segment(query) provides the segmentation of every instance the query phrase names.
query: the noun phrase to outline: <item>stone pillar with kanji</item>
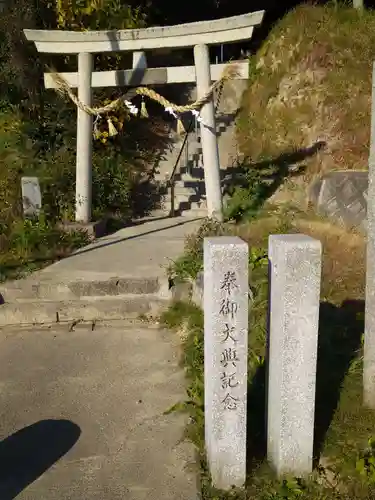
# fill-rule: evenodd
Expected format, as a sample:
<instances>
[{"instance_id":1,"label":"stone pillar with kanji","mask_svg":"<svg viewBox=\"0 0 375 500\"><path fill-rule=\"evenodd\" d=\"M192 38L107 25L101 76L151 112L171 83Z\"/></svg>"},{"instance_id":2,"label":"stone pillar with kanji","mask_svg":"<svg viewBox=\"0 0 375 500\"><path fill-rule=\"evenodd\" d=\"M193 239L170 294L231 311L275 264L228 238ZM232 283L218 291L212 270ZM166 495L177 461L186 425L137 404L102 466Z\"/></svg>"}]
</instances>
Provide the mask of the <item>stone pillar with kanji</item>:
<instances>
[{"instance_id":1,"label":"stone pillar with kanji","mask_svg":"<svg viewBox=\"0 0 375 500\"><path fill-rule=\"evenodd\" d=\"M246 437L247 391L248 311L249 306L248 279L248 245L238 237L211 237L204 240L204 370L205 392L205 441L207 458L213 486L228 491L232 486L239 487L244 486L246 475Z\"/></svg>"}]
</instances>

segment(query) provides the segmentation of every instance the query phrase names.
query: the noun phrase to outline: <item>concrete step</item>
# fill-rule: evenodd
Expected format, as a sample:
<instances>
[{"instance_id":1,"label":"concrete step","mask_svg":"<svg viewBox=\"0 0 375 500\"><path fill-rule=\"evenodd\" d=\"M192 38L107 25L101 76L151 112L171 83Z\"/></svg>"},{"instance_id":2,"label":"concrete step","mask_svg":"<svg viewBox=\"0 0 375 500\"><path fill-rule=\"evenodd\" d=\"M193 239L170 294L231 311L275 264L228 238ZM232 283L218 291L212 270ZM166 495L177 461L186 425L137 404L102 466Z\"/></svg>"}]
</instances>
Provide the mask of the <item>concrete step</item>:
<instances>
[{"instance_id":1,"label":"concrete step","mask_svg":"<svg viewBox=\"0 0 375 500\"><path fill-rule=\"evenodd\" d=\"M190 204L190 208L193 210L198 210L205 209L206 211L207 207L207 203L206 199L202 199L199 203L195 202L191 202Z\"/></svg>"},{"instance_id":2,"label":"concrete step","mask_svg":"<svg viewBox=\"0 0 375 500\"><path fill-rule=\"evenodd\" d=\"M197 203L193 202L188 204L182 203L179 206L181 216L186 217L200 217L198 218L204 217L202 218L207 217L207 204L205 200L201 201L203 202Z\"/></svg>"},{"instance_id":3,"label":"concrete step","mask_svg":"<svg viewBox=\"0 0 375 500\"><path fill-rule=\"evenodd\" d=\"M193 212L197 211L199 212L203 210L203 211L207 211L207 205L206 200L202 200L198 202L190 201L183 201L177 204L176 202L175 206L175 210L176 210L182 213L183 212L189 211Z\"/></svg>"},{"instance_id":4,"label":"concrete step","mask_svg":"<svg viewBox=\"0 0 375 500\"><path fill-rule=\"evenodd\" d=\"M198 149L201 149L202 147L201 141L199 137L190 136L188 141L187 143L187 147L186 145L184 146L189 148L187 149L192 152Z\"/></svg>"},{"instance_id":5,"label":"concrete step","mask_svg":"<svg viewBox=\"0 0 375 500\"><path fill-rule=\"evenodd\" d=\"M182 217L191 218L206 218L208 214L207 211L207 209L192 209L194 210L188 209L190 210L183 210L180 212Z\"/></svg>"},{"instance_id":6,"label":"concrete step","mask_svg":"<svg viewBox=\"0 0 375 500\"><path fill-rule=\"evenodd\" d=\"M191 196L183 196L179 195L181 196L175 198L174 208L175 214L179 214L184 217L195 219L205 217L207 216L207 205L205 197L200 197L197 199ZM170 196L165 198L164 209L160 211L160 215L166 215L170 213L171 207L171 201Z\"/></svg>"},{"instance_id":7,"label":"concrete step","mask_svg":"<svg viewBox=\"0 0 375 500\"><path fill-rule=\"evenodd\" d=\"M67 278L61 279L54 277L54 279L24 279L0 284L0 293L2 298L1 302L15 302L21 300L55 300L59 301L64 300L71 300L88 297L116 296L130 294L134 295L149 294L158 294L164 284L160 284L160 278L156 277L145 278L129 277L125 276L119 277L113 276L106 279L100 279L76 280Z\"/></svg>"},{"instance_id":8,"label":"concrete step","mask_svg":"<svg viewBox=\"0 0 375 500\"><path fill-rule=\"evenodd\" d=\"M67 278L63 279L43 276L43 279L27 279L11 282L7 282L1 285L0 326L15 324L31 324L54 323L77 320L82 321L109 320L135 318L141 315L159 311L167 305L170 298L168 287L167 278L152 277L148 278L124 277L109 277L105 279L87 279L75 280Z\"/></svg>"},{"instance_id":9,"label":"concrete step","mask_svg":"<svg viewBox=\"0 0 375 500\"><path fill-rule=\"evenodd\" d=\"M180 179L175 181L175 187L182 188L190 188L197 189L201 191L205 191L205 183L204 179L196 179L185 175Z\"/></svg>"},{"instance_id":10,"label":"concrete step","mask_svg":"<svg viewBox=\"0 0 375 500\"><path fill-rule=\"evenodd\" d=\"M207 217L207 208L196 207L194 203L194 209L188 208L184 205L182 205L182 209L180 209L180 206L175 207L175 215L179 215L182 217L191 219L195 220L196 219L201 219ZM170 216L170 206L166 206L164 211L158 209L158 215L163 216ZM173 218L170 219L173 220Z\"/></svg>"},{"instance_id":11,"label":"concrete step","mask_svg":"<svg viewBox=\"0 0 375 500\"><path fill-rule=\"evenodd\" d=\"M181 178L185 178L183 177L186 176L194 179L203 180L204 178L204 169L203 164L202 166L182 167L181 168L179 172Z\"/></svg>"},{"instance_id":12,"label":"concrete step","mask_svg":"<svg viewBox=\"0 0 375 500\"><path fill-rule=\"evenodd\" d=\"M206 198L205 194L201 193L189 194L191 193L178 193L180 194L175 194L174 199L174 201L175 205L181 203L194 203L192 202L200 203L206 200ZM171 203L171 195L169 194L165 197L164 202L165 204L170 205Z\"/></svg>"},{"instance_id":13,"label":"concrete step","mask_svg":"<svg viewBox=\"0 0 375 500\"><path fill-rule=\"evenodd\" d=\"M189 194L177 194L179 195L175 195L174 200L175 207L182 204L188 204L189 206L193 203L203 204L201 203L205 202L205 195L197 194L193 195ZM164 203L168 206L172 205L171 204L171 196L167 195L165 198Z\"/></svg>"},{"instance_id":14,"label":"concrete step","mask_svg":"<svg viewBox=\"0 0 375 500\"><path fill-rule=\"evenodd\" d=\"M6 303L0 306L0 327L10 325L47 324L80 321L96 321L123 320L135 318L148 314L158 314L163 309L168 307L169 301L162 299L155 295L147 294L141 296L128 294L120 297L95 297L70 301L38 300L27 300L10 303Z\"/></svg>"},{"instance_id":15,"label":"concrete step","mask_svg":"<svg viewBox=\"0 0 375 500\"><path fill-rule=\"evenodd\" d=\"M191 168L187 167L183 167L179 170L177 179L185 181L185 180L193 181L191 180L200 181L204 181L204 168L203 164L200 166L194 166ZM230 169L233 167L220 167L220 174L221 178L224 178L230 174Z\"/></svg>"},{"instance_id":16,"label":"concrete step","mask_svg":"<svg viewBox=\"0 0 375 500\"><path fill-rule=\"evenodd\" d=\"M193 193L198 192L205 194L205 182L204 178L197 178L187 174L177 175L175 179L175 193L182 192L189 192ZM231 181L231 178L225 171L222 175L222 184L224 185ZM163 191L163 195L170 193L170 188L166 187Z\"/></svg>"},{"instance_id":17,"label":"concrete step","mask_svg":"<svg viewBox=\"0 0 375 500\"><path fill-rule=\"evenodd\" d=\"M164 203L162 207L158 209L154 210L153 210L152 214L154 217L161 218L168 218L170 214L170 210L171 208L169 204L168 203Z\"/></svg>"},{"instance_id":18,"label":"concrete step","mask_svg":"<svg viewBox=\"0 0 375 500\"><path fill-rule=\"evenodd\" d=\"M189 184L191 185L186 185L182 184L176 185L175 186L174 192L175 196L196 196L197 194L201 196L205 196L204 184L197 185L192 183ZM166 196L170 196L171 192L171 188L166 195Z\"/></svg>"}]
</instances>

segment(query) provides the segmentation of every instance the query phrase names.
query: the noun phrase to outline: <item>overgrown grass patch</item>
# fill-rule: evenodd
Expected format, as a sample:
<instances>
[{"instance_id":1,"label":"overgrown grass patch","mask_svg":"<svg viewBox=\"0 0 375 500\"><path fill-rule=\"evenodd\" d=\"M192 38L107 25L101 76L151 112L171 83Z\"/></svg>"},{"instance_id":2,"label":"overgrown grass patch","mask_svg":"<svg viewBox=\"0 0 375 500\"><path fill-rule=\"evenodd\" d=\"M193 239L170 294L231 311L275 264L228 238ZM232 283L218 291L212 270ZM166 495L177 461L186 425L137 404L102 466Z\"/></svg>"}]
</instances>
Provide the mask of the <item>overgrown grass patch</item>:
<instances>
[{"instance_id":1,"label":"overgrown grass patch","mask_svg":"<svg viewBox=\"0 0 375 500\"><path fill-rule=\"evenodd\" d=\"M0 222L0 282L5 280L21 278L33 271L46 266L68 255L74 250L84 245L89 243L89 238L86 232L80 231L76 231L68 233L58 229L56 226L48 222L42 214L39 218L31 219L25 219L19 218L6 222Z\"/></svg>"},{"instance_id":2,"label":"overgrown grass patch","mask_svg":"<svg viewBox=\"0 0 375 500\"><path fill-rule=\"evenodd\" d=\"M333 227L322 219L296 213L275 212L271 215L261 214L259 219L241 225L224 224L220 225L220 234L237 234L250 243L250 283L253 294L250 317L249 340L248 436L248 479L246 491L217 492L211 487L205 461L204 448L203 322L203 312L189 304L176 304L161 318L170 327L181 330L186 334L184 344L184 363L189 381L187 401L177 406L189 412L192 420L187 433L199 450L202 469L202 495L205 500L244 499L272 500L291 499L333 500L366 499L374 498L375 468L372 463L375 458L375 447L368 442L375 434L375 412L362 407L362 354L365 274L364 269L365 246L362 236ZM269 234L292 232L308 234L323 241L322 293L321 297L315 432L315 469L311 477L304 481L294 478L276 479L265 461L265 346L268 292L267 242ZM202 269L203 235L201 230L199 237L191 238L187 246L187 253L176 265L177 270L188 254L195 265L182 266L181 278L193 270L190 278L196 277L196 269ZM206 226L204 235L217 234L217 226L212 231Z\"/></svg>"}]
</instances>

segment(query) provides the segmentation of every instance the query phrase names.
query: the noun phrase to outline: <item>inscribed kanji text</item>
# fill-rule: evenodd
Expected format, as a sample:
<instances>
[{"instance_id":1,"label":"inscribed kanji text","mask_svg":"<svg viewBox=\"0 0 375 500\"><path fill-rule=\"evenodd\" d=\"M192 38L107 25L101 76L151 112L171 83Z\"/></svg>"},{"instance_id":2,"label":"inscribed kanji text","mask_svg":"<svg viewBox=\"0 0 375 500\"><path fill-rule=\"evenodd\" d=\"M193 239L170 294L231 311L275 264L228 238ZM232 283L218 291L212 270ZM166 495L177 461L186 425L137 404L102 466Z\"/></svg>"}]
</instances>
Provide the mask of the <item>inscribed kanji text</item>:
<instances>
[{"instance_id":1,"label":"inscribed kanji text","mask_svg":"<svg viewBox=\"0 0 375 500\"><path fill-rule=\"evenodd\" d=\"M223 315L230 315L232 319L234 318L237 312L238 308L238 304L226 298L221 300L220 309L219 313Z\"/></svg>"},{"instance_id":2,"label":"inscribed kanji text","mask_svg":"<svg viewBox=\"0 0 375 500\"><path fill-rule=\"evenodd\" d=\"M229 338L230 339L234 342L238 342L237 341L233 336L235 329L233 326L229 326L229 325L227 322L225 325L224 331L222 332L225 337L222 341L222 342L226 342Z\"/></svg>"},{"instance_id":3,"label":"inscribed kanji text","mask_svg":"<svg viewBox=\"0 0 375 500\"><path fill-rule=\"evenodd\" d=\"M221 361L222 365L226 368L230 362L234 367L236 367L236 362L240 361L239 360L237 356L236 350L231 348L229 348L224 350L221 354Z\"/></svg>"},{"instance_id":4,"label":"inscribed kanji text","mask_svg":"<svg viewBox=\"0 0 375 500\"><path fill-rule=\"evenodd\" d=\"M222 402L224 405L224 409L232 410L236 410L237 408L237 404L239 400L239 399L232 396L228 393Z\"/></svg>"},{"instance_id":5,"label":"inscribed kanji text","mask_svg":"<svg viewBox=\"0 0 375 500\"><path fill-rule=\"evenodd\" d=\"M228 374L224 372L223 372L221 376L222 386L223 389L233 388L239 385L239 381L235 381L236 373Z\"/></svg>"},{"instance_id":6,"label":"inscribed kanji text","mask_svg":"<svg viewBox=\"0 0 375 500\"><path fill-rule=\"evenodd\" d=\"M227 271L224 275L223 282L222 280L221 286L221 290L225 290L229 296L231 294L233 290L233 289L238 288L235 272L233 271Z\"/></svg>"}]
</instances>

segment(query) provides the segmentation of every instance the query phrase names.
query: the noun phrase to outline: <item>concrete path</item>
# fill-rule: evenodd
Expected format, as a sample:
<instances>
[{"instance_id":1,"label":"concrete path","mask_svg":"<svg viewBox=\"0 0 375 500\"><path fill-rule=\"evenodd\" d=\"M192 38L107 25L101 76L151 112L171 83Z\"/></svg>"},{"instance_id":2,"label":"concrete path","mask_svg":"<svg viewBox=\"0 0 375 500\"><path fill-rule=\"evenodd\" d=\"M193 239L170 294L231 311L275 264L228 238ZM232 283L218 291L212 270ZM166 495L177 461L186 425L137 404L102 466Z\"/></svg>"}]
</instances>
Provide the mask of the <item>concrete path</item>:
<instances>
[{"instance_id":1,"label":"concrete path","mask_svg":"<svg viewBox=\"0 0 375 500\"><path fill-rule=\"evenodd\" d=\"M90 245L77 251L74 255L55 264L43 270L41 275L45 277L53 275L77 275L77 271L83 276L90 276L94 279L106 276L133 276L140 277L159 276L164 275L164 267L183 252L185 237L196 230L202 222L198 219L189 219L182 217L174 218L152 218L141 221L136 225L122 229L111 235L99 239Z\"/></svg>"},{"instance_id":2,"label":"concrete path","mask_svg":"<svg viewBox=\"0 0 375 500\"><path fill-rule=\"evenodd\" d=\"M161 331L150 325L113 323L94 327L82 325L70 331L67 325L63 326L0 329L0 499L7 500L17 498L23 500L196 500L198 496L192 446L181 442L186 419L178 414L162 415L166 410L186 397L183 371L179 366L179 339L169 332Z\"/></svg>"},{"instance_id":3,"label":"concrete path","mask_svg":"<svg viewBox=\"0 0 375 500\"><path fill-rule=\"evenodd\" d=\"M140 314L166 307L170 298L165 267L182 253L186 236L198 228L200 222L180 218L147 221L96 241L76 254L22 280L0 285L0 291L4 302L0 307L0 500L45 500L196 500L198 495L194 453L191 445L182 441L186 420L185 415L162 414L176 403L186 399L185 375L178 364L180 354L180 339L170 332L161 331L152 323L139 321Z\"/></svg>"}]
</instances>

